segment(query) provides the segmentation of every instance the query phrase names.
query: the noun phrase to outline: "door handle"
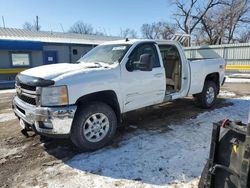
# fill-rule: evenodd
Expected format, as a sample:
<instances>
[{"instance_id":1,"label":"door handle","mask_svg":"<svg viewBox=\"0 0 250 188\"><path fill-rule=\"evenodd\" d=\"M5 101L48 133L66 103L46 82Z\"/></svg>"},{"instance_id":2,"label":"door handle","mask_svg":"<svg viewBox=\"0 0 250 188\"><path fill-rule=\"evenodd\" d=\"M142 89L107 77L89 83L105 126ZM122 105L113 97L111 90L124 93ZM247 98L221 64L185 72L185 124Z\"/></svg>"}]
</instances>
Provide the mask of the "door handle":
<instances>
[{"instance_id":1,"label":"door handle","mask_svg":"<svg viewBox=\"0 0 250 188\"><path fill-rule=\"evenodd\" d=\"M183 77L183 80L186 80L187 78L188 77Z\"/></svg>"},{"instance_id":2,"label":"door handle","mask_svg":"<svg viewBox=\"0 0 250 188\"><path fill-rule=\"evenodd\" d=\"M156 73L158 74L154 74L154 77L162 77L164 75L161 73Z\"/></svg>"}]
</instances>

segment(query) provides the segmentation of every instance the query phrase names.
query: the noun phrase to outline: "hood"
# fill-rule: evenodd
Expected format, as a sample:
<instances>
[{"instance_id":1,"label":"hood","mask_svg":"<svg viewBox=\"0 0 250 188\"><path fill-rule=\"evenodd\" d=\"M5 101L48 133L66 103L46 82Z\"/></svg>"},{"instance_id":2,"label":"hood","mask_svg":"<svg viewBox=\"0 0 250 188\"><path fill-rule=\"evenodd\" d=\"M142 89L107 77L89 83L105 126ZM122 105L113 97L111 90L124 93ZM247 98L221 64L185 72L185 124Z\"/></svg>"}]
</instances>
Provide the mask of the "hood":
<instances>
[{"instance_id":1,"label":"hood","mask_svg":"<svg viewBox=\"0 0 250 188\"><path fill-rule=\"evenodd\" d=\"M103 68L94 64L90 64L86 65L82 64L61 63L60 64L56 64L48 65L41 66L25 70L26 71L21 72L22 75L25 75L33 77L37 77L45 79L53 79L64 74L66 74L72 72L77 72L85 70L87 71L94 70L101 68L103 69Z\"/></svg>"}]
</instances>

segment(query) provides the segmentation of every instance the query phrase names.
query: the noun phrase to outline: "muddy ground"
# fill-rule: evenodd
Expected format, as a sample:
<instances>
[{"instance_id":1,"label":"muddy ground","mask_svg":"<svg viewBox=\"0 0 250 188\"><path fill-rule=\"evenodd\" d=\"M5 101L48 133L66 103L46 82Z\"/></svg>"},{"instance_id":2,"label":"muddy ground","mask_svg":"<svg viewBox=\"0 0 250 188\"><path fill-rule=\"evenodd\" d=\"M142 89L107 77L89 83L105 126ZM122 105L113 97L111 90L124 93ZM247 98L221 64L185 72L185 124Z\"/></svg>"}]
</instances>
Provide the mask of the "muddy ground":
<instances>
[{"instance_id":1,"label":"muddy ground","mask_svg":"<svg viewBox=\"0 0 250 188\"><path fill-rule=\"evenodd\" d=\"M13 116L11 109L11 101L14 93L1 93L0 96L0 187L17 187L21 183L28 180L29 178L30 186L35 186L39 184L34 177L30 176L28 172L31 170L37 169L37 171L41 171L49 166L53 166L58 161L67 161L78 153L77 149L73 146L69 140L65 139L45 139L31 133L29 138L27 138L20 133L21 128L20 128L18 120ZM168 128L163 125L175 123L196 117L200 113L206 111L202 109L195 107L191 98L187 98L174 101L173 103L165 104L160 106L148 108L134 112L131 112L127 114L124 122L125 128L118 131L116 137L110 147L119 147L119 143L127 133L137 129L143 129L148 130L157 129L163 131L168 131ZM222 89L236 93L236 95L230 95L227 97L232 98L241 96L250 95L250 84L226 83ZM225 102L223 98L219 98L217 103L214 108L219 108L231 105L230 103ZM42 185L40 181L39 186L46 187L46 184Z\"/></svg>"}]
</instances>

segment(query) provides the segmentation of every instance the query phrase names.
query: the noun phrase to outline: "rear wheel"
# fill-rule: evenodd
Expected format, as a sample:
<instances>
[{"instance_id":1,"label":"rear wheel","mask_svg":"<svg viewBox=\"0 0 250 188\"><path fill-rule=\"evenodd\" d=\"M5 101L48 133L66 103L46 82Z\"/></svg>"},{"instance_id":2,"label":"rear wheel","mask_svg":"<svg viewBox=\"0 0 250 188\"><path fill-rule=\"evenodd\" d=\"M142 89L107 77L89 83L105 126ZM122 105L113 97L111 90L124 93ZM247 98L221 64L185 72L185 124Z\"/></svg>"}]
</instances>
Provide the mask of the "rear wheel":
<instances>
[{"instance_id":1,"label":"rear wheel","mask_svg":"<svg viewBox=\"0 0 250 188\"><path fill-rule=\"evenodd\" d=\"M212 81L205 81L204 88L203 86L203 91L201 93L194 95L194 100L196 105L201 107L204 108L209 108L211 107L215 104L217 96L217 90L218 90L215 83Z\"/></svg>"},{"instance_id":2,"label":"rear wheel","mask_svg":"<svg viewBox=\"0 0 250 188\"><path fill-rule=\"evenodd\" d=\"M79 106L74 119L72 127L70 136L72 141L79 149L83 151L90 150L95 150L100 148L104 146L110 142L114 136L117 126L117 120L116 115L112 108L108 105L104 103L100 102L93 102L83 106Z\"/></svg>"}]
</instances>

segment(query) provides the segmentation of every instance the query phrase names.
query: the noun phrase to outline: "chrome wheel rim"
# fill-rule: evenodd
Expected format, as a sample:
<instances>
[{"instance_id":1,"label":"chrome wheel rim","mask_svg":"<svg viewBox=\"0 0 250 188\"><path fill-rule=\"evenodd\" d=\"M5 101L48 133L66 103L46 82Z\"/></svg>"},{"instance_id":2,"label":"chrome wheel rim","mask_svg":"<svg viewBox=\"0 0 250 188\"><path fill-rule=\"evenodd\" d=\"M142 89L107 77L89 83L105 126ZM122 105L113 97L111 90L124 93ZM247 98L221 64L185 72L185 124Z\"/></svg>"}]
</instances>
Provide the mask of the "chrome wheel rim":
<instances>
[{"instance_id":1,"label":"chrome wheel rim","mask_svg":"<svg viewBox=\"0 0 250 188\"><path fill-rule=\"evenodd\" d=\"M208 104L211 104L214 100L215 96L215 92L213 87L209 87L206 93L206 100Z\"/></svg>"},{"instance_id":2,"label":"chrome wheel rim","mask_svg":"<svg viewBox=\"0 0 250 188\"><path fill-rule=\"evenodd\" d=\"M110 127L108 118L105 114L101 113L94 113L96 114L92 114L85 122L83 128L83 133L87 141L92 142L97 142L101 140L107 135L109 128Z\"/></svg>"}]
</instances>

